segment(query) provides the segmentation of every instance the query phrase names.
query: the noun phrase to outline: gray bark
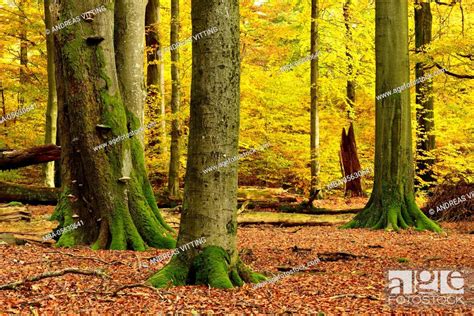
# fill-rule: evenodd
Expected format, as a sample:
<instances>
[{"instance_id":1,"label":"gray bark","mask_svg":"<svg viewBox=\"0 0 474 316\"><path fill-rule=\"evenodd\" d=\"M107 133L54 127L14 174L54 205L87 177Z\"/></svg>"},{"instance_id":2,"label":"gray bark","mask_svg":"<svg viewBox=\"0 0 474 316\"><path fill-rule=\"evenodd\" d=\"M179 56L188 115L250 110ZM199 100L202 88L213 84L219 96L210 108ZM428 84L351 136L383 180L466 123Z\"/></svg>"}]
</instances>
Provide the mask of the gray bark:
<instances>
[{"instance_id":1,"label":"gray bark","mask_svg":"<svg viewBox=\"0 0 474 316\"><path fill-rule=\"evenodd\" d=\"M46 35L47 53L48 92L48 100L46 112L45 133L45 144L56 144L57 126L57 100L56 83L54 57L54 41L53 34L51 34ZM50 162L45 165L44 169L45 185L49 187L55 187L55 183L54 179L55 175L55 162ZM50 8L51 0L44 0L45 24L46 29L51 30L52 26L52 18Z\"/></svg>"},{"instance_id":2,"label":"gray bark","mask_svg":"<svg viewBox=\"0 0 474 316\"><path fill-rule=\"evenodd\" d=\"M172 117L171 135L170 158L168 181L168 188L169 196L173 198L179 198L179 185L180 141L181 134L180 131L179 113L180 105L180 89L179 66L179 48L177 48L171 52L171 73L172 85L171 108L173 119ZM179 42L179 31L180 27L179 22L179 0L171 0L171 20L170 45Z\"/></svg>"}]
</instances>

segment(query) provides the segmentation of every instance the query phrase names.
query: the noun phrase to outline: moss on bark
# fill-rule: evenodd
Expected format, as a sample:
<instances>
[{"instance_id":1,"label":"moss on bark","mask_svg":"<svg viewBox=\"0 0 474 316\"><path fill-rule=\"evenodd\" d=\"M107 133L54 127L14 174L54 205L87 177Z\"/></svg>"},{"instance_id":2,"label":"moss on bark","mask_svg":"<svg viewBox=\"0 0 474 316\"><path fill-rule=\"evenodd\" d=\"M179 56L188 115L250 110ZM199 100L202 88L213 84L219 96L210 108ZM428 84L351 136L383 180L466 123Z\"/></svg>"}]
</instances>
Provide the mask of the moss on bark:
<instances>
[{"instance_id":1,"label":"moss on bark","mask_svg":"<svg viewBox=\"0 0 474 316\"><path fill-rule=\"evenodd\" d=\"M232 288L236 286L241 286L245 283L257 283L266 279L263 275L253 272L239 258L233 266L228 254L223 248L215 246L209 246L204 249L188 263L180 256L176 256L163 268L148 280L148 283L158 288L187 285L208 285L215 288Z\"/></svg>"}]
</instances>

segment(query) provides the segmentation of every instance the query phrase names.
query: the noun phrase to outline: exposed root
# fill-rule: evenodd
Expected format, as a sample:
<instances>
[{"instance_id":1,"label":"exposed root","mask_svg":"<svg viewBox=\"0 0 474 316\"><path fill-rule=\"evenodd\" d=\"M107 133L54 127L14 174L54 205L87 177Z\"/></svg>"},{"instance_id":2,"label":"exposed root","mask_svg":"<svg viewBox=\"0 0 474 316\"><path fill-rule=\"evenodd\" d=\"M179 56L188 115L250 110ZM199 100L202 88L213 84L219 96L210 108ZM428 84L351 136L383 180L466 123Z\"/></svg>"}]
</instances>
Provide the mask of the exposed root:
<instances>
[{"instance_id":1,"label":"exposed root","mask_svg":"<svg viewBox=\"0 0 474 316\"><path fill-rule=\"evenodd\" d=\"M230 266L230 258L226 251L219 247L215 246L210 246L203 249L193 260L190 265L182 261L179 256L174 257L167 265L147 281L153 286L159 288L184 285L208 285L215 288L232 288L236 286L241 286L245 283L257 283L266 279L266 277L260 274L254 272L239 260L234 266Z\"/></svg>"},{"instance_id":2,"label":"exposed root","mask_svg":"<svg viewBox=\"0 0 474 316\"><path fill-rule=\"evenodd\" d=\"M428 218L418 207L413 199L405 199L403 203L391 200L390 203L369 203L364 210L354 217L354 219L340 228L359 228L382 229L398 231L401 229L407 229L412 226L418 230L429 230L439 233L443 231L436 223Z\"/></svg>"}]
</instances>

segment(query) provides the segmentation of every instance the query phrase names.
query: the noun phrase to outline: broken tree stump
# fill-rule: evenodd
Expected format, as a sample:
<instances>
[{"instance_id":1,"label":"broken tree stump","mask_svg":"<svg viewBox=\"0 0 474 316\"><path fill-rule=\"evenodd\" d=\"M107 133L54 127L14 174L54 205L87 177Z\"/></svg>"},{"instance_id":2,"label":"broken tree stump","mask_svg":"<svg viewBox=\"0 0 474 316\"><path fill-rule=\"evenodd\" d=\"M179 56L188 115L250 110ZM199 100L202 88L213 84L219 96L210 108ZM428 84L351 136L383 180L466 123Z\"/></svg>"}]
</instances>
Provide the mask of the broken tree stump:
<instances>
[{"instance_id":1,"label":"broken tree stump","mask_svg":"<svg viewBox=\"0 0 474 316\"><path fill-rule=\"evenodd\" d=\"M358 157L356 143L354 130L352 121L346 135L346 129L343 128L341 141L340 152L340 160L343 177L353 175L361 170L360 162ZM366 195L363 191L360 177L356 177L356 178L352 180L348 180L345 184L345 196L350 197L361 197Z\"/></svg>"}]
</instances>

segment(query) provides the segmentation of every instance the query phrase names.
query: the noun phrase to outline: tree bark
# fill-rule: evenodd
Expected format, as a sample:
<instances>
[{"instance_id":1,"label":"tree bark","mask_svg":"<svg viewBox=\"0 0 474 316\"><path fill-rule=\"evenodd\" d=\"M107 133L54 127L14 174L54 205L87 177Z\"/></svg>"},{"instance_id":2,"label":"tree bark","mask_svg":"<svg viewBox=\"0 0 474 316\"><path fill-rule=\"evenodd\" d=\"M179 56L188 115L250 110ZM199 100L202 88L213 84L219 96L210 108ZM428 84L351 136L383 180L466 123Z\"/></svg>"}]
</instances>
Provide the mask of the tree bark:
<instances>
[{"instance_id":1,"label":"tree bark","mask_svg":"<svg viewBox=\"0 0 474 316\"><path fill-rule=\"evenodd\" d=\"M180 141L180 135L181 137L179 120L180 98L180 89L179 66L179 48L171 51L171 71L172 87L171 106L172 116L170 156L169 172L168 177L168 191L170 198L180 198L179 187ZM170 45L172 45L179 42L179 0L171 0L171 20Z\"/></svg>"},{"instance_id":2,"label":"tree bark","mask_svg":"<svg viewBox=\"0 0 474 316\"><path fill-rule=\"evenodd\" d=\"M4 170L17 169L22 167L54 161L60 159L61 152L61 148L55 145L50 144L21 150L5 151L0 152L0 170Z\"/></svg>"},{"instance_id":3,"label":"tree bark","mask_svg":"<svg viewBox=\"0 0 474 316\"><path fill-rule=\"evenodd\" d=\"M347 102L349 106L348 115L351 119L353 112L356 98L355 91L354 71L353 58L351 51L350 45L352 41L352 33L350 19L350 12L351 0L346 0L343 8L343 12L344 20L346 31L346 55L348 64L348 68L347 73L348 79L346 84L346 88Z\"/></svg>"},{"instance_id":4,"label":"tree bark","mask_svg":"<svg viewBox=\"0 0 474 316\"><path fill-rule=\"evenodd\" d=\"M162 52L163 46L161 42L160 31L161 18L160 11L160 0L149 0L146 9L145 17L146 35L146 45L148 50L147 59L147 99L148 109L151 110L151 118L159 120L161 129L159 132L151 130L151 140L149 144L152 147L158 144L158 152L166 152L166 127L165 92L164 69L164 61Z\"/></svg>"},{"instance_id":5,"label":"tree bark","mask_svg":"<svg viewBox=\"0 0 474 316\"><path fill-rule=\"evenodd\" d=\"M432 168L435 162L433 155L433 151L435 147L434 122L434 104L432 79L421 82L416 85L416 106L417 128L416 133L417 137L416 146L416 164L417 184L420 188L425 190L430 188L436 182ZM415 39L416 53L421 55L426 51L426 46L430 44L432 39L432 19L430 2L421 2L415 4ZM418 62L415 67L416 79L425 77L427 65L423 62Z\"/></svg>"},{"instance_id":6,"label":"tree bark","mask_svg":"<svg viewBox=\"0 0 474 316\"><path fill-rule=\"evenodd\" d=\"M204 169L221 161L238 155L240 87L239 6L238 0L228 1L224 4L219 0L192 1L192 19L193 35L215 27L219 30L211 36L202 37L193 42L190 129L184 200L178 243L178 247L203 237L207 240L205 245L184 250L148 281L155 287L164 287L169 285L204 284L220 288L229 288L242 285L244 281L257 283L261 276L252 273L240 262L236 245L237 223L237 163L208 173L203 173Z\"/></svg>"},{"instance_id":7,"label":"tree bark","mask_svg":"<svg viewBox=\"0 0 474 316\"><path fill-rule=\"evenodd\" d=\"M311 190L310 195L312 195L315 191L320 190L320 182L319 175L320 171L319 136L319 121L318 98L318 80L319 74L318 57L311 59L311 112L311 119L310 154L311 160L310 164L311 172ZM318 0L312 0L311 9L311 55L314 56L318 51L318 20L319 13Z\"/></svg>"},{"instance_id":8,"label":"tree bark","mask_svg":"<svg viewBox=\"0 0 474 316\"><path fill-rule=\"evenodd\" d=\"M5 117L7 115L6 110L5 97L4 92L4 88L3 83L0 79L0 90L2 106L3 117ZM4 125L6 127L8 127L7 120L5 120ZM5 136L7 136L7 133L5 128Z\"/></svg>"},{"instance_id":9,"label":"tree bark","mask_svg":"<svg viewBox=\"0 0 474 316\"><path fill-rule=\"evenodd\" d=\"M49 204L47 205L55 204L58 200L59 195L60 191L54 188L46 188L14 184L0 181L0 202L10 202L15 201L30 204Z\"/></svg>"},{"instance_id":10,"label":"tree bark","mask_svg":"<svg viewBox=\"0 0 474 316\"><path fill-rule=\"evenodd\" d=\"M144 6L135 1L133 6L126 0L110 3L89 21L73 24L55 34L58 53L57 74L64 80L58 81L59 123L62 151L62 194L53 217L60 222L61 228L82 220L85 224L72 231L62 234L57 244L61 246L71 246L79 244L92 244L93 249L143 250L148 246L160 248L172 248L176 245L171 234L172 230L164 221L158 209L146 173L141 140L133 136L118 142L110 142L115 138L128 134L141 128L139 110L133 106L135 101L122 95L127 92L133 91L126 84L142 87L139 74L129 78L130 82L125 84L123 78L128 74L136 74L132 64L127 58L144 54L137 52L122 52L132 43L117 43L117 39L133 41L138 51L145 33L136 33L143 23L139 21ZM69 1L61 4L59 16L79 16L84 12L101 7L103 1L97 0ZM119 33L117 27L138 36L132 39L127 34ZM97 150L96 146L106 142L108 147Z\"/></svg>"},{"instance_id":11,"label":"tree bark","mask_svg":"<svg viewBox=\"0 0 474 316\"><path fill-rule=\"evenodd\" d=\"M28 75L26 69L28 66L28 51L27 26L26 28L27 23L25 15L25 8L26 0L20 0L18 4L19 9L21 14L20 17L21 22L20 31L20 62L19 81L20 85L18 97L18 109L23 108L25 103L25 96L26 86L28 82ZM16 124L17 117L15 117L14 121Z\"/></svg>"},{"instance_id":12,"label":"tree bark","mask_svg":"<svg viewBox=\"0 0 474 316\"><path fill-rule=\"evenodd\" d=\"M360 162L358 157L354 130L352 121L348 130L347 135L344 127L342 132L341 145L340 151L343 176L344 177L355 174L361 170ZM345 196L350 197L356 197L365 196L362 188L361 177L357 177L352 180L348 180L345 184Z\"/></svg>"},{"instance_id":13,"label":"tree bark","mask_svg":"<svg viewBox=\"0 0 474 316\"><path fill-rule=\"evenodd\" d=\"M57 124L57 102L56 83L54 59L55 59L54 52L54 41L53 34L46 34L47 54L47 64L48 86L48 100L46 112L45 135L45 144L56 144ZM55 183L54 179L55 175L55 162L50 162L45 165L43 172L44 172L44 181L46 186L51 187L55 187ZM45 28L51 30L52 28L52 18L50 8L51 0L44 0L45 24Z\"/></svg>"},{"instance_id":14,"label":"tree bark","mask_svg":"<svg viewBox=\"0 0 474 316\"><path fill-rule=\"evenodd\" d=\"M376 119L375 178L372 194L364 210L345 226L349 228L356 227L384 228L396 230L413 226L420 230L425 229L441 232L439 226L424 215L415 203L414 188L414 173L411 130L410 90L406 89L399 93L395 93L385 98L376 101ZM403 0L376 0L376 96L409 82L408 33L408 2Z\"/></svg>"}]
</instances>

